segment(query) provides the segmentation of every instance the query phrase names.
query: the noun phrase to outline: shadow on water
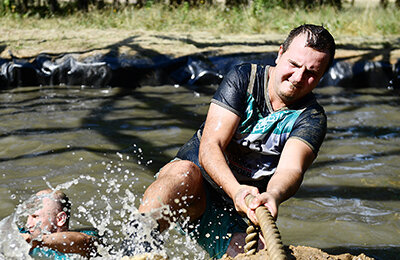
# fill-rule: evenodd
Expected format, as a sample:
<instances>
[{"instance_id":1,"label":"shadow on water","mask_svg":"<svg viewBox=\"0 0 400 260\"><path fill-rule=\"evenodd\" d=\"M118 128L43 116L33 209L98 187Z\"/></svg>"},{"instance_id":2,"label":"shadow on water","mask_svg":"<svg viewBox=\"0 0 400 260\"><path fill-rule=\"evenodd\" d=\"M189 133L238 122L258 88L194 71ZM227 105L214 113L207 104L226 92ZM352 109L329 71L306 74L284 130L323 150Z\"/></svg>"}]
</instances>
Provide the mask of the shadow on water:
<instances>
[{"instance_id":1,"label":"shadow on water","mask_svg":"<svg viewBox=\"0 0 400 260\"><path fill-rule=\"evenodd\" d=\"M101 154L108 153L108 154L120 152L121 154L121 150L117 149L97 149L85 147L69 147L71 148L67 148L53 149L49 151L43 151L35 153L27 154L22 155L13 157L5 158L0 158L0 162L13 161L19 160L21 159L32 158L51 155L57 154L61 154L70 152L79 151L85 151L97 154Z\"/></svg>"},{"instance_id":2,"label":"shadow on water","mask_svg":"<svg viewBox=\"0 0 400 260\"><path fill-rule=\"evenodd\" d=\"M370 107L378 105L387 105L396 107L400 105L399 93L392 91L388 91L377 93L378 92L368 91L364 88L362 93L356 89L343 89L338 93L334 93L335 101L332 101L333 94L326 94L316 93L316 96L319 102L323 107L334 104L339 107L330 113L337 113L343 111L350 111L364 107ZM376 100L365 100L359 101L354 99L360 96L371 96L382 99Z\"/></svg>"},{"instance_id":3,"label":"shadow on water","mask_svg":"<svg viewBox=\"0 0 400 260\"><path fill-rule=\"evenodd\" d=\"M346 199L376 200L379 201L396 201L400 200L400 188L380 187L359 187L353 186L321 185L317 185L303 184L297 193L296 193L295 197L300 198L314 198L318 197L327 198L332 197Z\"/></svg>"},{"instance_id":4,"label":"shadow on water","mask_svg":"<svg viewBox=\"0 0 400 260\"><path fill-rule=\"evenodd\" d=\"M329 160L319 160L313 163L311 167L314 168L321 168L334 165L340 165L347 162L362 161L367 161L379 158L393 156L399 156L400 154L400 149L396 149L398 150L393 150L389 152L375 152L368 154L359 155L354 157L348 158L336 158ZM348 138L354 138L353 134Z\"/></svg>"},{"instance_id":5,"label":"shadow on water","mask_svg":"<svg viewBox=\"0 0 400 260\"><path fill-rule=\"evenodd\" d=\"M111 112L114 105L119 99L127 95L131 96L138 100L141 100L150 109L156 110L160 116L159 117L164 119L167 118L177 119L181 122L173 125L165 124L156 127L166 128L170 126L181 128L188 127L195 131L203 120L204 115L194 116L192 112L186 109L184 106L171 103L167 98L147 96L147 93L138 92L121 90L119 93L112 98L102 103L99 110L94 111L87 117L82 120L83 125L90 125L95 124L99 127L91 127L91 131L96 131L104 137L110 142L120 146L122 151L125 153L130 153L129 147L127 150L126 144L136 144L143 149L144 157L151 158L156 158L151 165L148 166L154 173L167 162L172 159L171 157L166 155L163 151L169 148L174 147L178 148L184 143L176 143L172 145L160 147L155 147L149 140L145 140L135 135L121 133L115 123L105 119L110 111ZM140 125L131 125L130 128L140 128ZM122 125L125 119L120 120L117 125ZM134 120L129 120L130 124L135 121L135 117ZM169 106L169 110L165 108Z\"/></svg>"},{"instance_id":6,"label":"shadow on water","mask_svg":"<svg viewBox=\"0 0 400 260\"><path fill-rule=\"evenodd\" d=\"M340 139L356 139L362 137L369 137L373 138L382 139L395 138L400 136L400 126L390 126L384 127L368 126L351 125L344 127L329 127L328 132L327 130L328 135L325 139L325 141L328 141ZM378 153L370 156L377 156L381 156L383 155ZM398 154L398 151L394 151L394 154Z\"/></svg>"},{"instance_id":7,"label":"shadow on water","mask_svg":"<svg viewBox=\"0 0 400 260\"><path fill-rule=\"evenodd\" d=\"M154 158L153 163L147 166L154 173L167 162L173 158L164 153L164 151L173 148L177 149L184 143L177 143L161 146L154 146L150 140L145 140L133 134L134 132L173 127L193 129L193 134L204 119L205 115L195 115L183 105L172 103L167 96L163 97L159 95L152 96L150 92L143 92L120 88L115 94L105 97L79 97L77 102L97 101L101 103L94 109L77 107L71 108L68 107L68 100L73 100L78 98L65 95L55 95L51 97L32 98L11 102L3 102L0 109L20 108L22 110L5 113L1 113L0 118L6 116L13 116L19 114L29 117L29 113L35 113L48 106L66 107L56 110L59 112L67 112L77 111L88 112L86 116L82 118L80 127L24 128L1 133L0 138L12 136L25 136L53 134L70 133L88 130L98 133L111 143L119 147L115 149L102 149L87 147L77 147L72 146L68 148L55 149L28 154L20 155L15 157L1 158L0 161L10 161L34 157L46 156L56 154L67 153L73 151L87 151L98 154L111 153L132 154L132 148L131 144L135 144L142 148L145 158ZM121 108L114 106L117 102L126 97L130 97L141 102L149 109L157 111L158 116L150 118L146 117L138 117L131 113L135 108L132 106ZM145 126L134 123L152 120L156 121L169 119L179 120L179 123L164 123L160 125ZM114 111L123 112L127 115L132 114L132 117L125 117L117 119L106 119L109 113L116 112ZM44 91L44 87L39 90L30 90L31 93ZM128 134L122 133L122 130L132 130ZM25 90L12 93L26 94ZM45 88L48 90L53 90L53 88ZM30 101L36 101L32 105ZM122 124L126 127L121 128ZM212 91L206 89L207 92Z\"/></svg>"}]
</instances>

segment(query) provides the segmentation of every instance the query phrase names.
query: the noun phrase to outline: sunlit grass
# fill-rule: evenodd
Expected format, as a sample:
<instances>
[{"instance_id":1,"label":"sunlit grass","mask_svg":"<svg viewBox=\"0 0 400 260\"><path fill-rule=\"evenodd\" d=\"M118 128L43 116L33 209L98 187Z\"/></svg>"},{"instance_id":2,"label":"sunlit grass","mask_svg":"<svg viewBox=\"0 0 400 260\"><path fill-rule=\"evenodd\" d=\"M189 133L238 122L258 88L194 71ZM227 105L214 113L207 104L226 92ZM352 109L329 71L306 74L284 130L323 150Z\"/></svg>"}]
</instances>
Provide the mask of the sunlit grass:
<instances>
[{"instance_id":1,"label":"sunlit grass","mask_svg":"<svg viewBox=\"0 0 400 260\"><path fill-rule=\"evenodd\" d=\"M182 5L178 7L169 7L162 4L154 4L149 7L139 8L126 8L117 12L111 8L100 11L91 11L87 13L78 12L72 15L42 18L35 16L24 16L13 13L6 13L0 20L1 28L18 29L27 29L32 28L61 30L73 28L77 30L90 28L99 29L147 30L165 32L209 32L215 34L235 34L239 33L250 34L259 34L274 33L285 34L292 28L300 24L307 23L323 24L335 35L364 36L381 35L385 36L400 35L400 9L389 6L386 10L378 6L372 7L353 7L347 6L339 11L331 7L325 7L314 10L306 10L300 9L288 10L280 8L265 9L244 7L226 8L215 6L202 5L197 7L191 7L187 5Z\"/></svg>"}]
</instances>

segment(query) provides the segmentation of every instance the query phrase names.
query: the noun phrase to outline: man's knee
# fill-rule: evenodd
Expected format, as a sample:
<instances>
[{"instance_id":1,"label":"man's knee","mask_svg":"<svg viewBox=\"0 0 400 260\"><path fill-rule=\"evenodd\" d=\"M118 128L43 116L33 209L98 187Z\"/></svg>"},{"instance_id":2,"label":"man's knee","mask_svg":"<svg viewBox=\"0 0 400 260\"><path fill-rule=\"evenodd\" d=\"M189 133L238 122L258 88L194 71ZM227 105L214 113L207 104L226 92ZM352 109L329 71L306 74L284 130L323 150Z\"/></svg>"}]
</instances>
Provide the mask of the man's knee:
<instances>
[{"instance_id":1,"label":"man's knee","mask_svg":"<svg viewBox=\"0 0 400 260\"><path fill-rule=\"evenodd\" d=\"M178 160L170 163L163 167L158 177L161 178L167 177L168 178L173 178L180 181L187 182L195 182L197 183L202 181L202 176L199 167L194 163L190 161L186 160Z\"/></svg>"}]
</instances>

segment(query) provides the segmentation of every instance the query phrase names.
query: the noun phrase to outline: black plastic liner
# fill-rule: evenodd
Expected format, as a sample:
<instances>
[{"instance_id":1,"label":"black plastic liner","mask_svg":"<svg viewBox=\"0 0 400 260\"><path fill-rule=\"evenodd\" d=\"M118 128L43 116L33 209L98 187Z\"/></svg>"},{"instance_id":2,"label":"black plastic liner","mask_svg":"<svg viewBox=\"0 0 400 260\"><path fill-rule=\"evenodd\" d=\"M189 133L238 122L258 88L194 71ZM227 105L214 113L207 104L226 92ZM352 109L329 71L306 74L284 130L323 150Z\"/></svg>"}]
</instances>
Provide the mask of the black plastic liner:
<instances>
[{"instance_id":1,"label":"black plastic liner","mask_svg":"<svg viewBox=\"0 0 400 260\"><path fill-rule=\"evenodd\" d=\"M66 55L55 58L47 54L41 54L32 59L0 59L0 88L10 88L20 86L55 85L63 84L69 85L103 86L135 88L144 85L162 85L166 84L193 85L201 86L220 83L224 76L233 66L245 62L250 62L260 64L273 65L276 58L275 53L253 53L251 54L239 54L223 56L207 57L200 55L186 56L172 59L165 56L160 56L149 59L139 59L105 56L94 56L79 61L71 54ZM335 60L333 66L320 82L321 86L332 85L354 88L369 87L400 89L400 58L395 65L387 62L371 61L360 61L353 63L343 60Z\"/></svg>"}]
</instances>

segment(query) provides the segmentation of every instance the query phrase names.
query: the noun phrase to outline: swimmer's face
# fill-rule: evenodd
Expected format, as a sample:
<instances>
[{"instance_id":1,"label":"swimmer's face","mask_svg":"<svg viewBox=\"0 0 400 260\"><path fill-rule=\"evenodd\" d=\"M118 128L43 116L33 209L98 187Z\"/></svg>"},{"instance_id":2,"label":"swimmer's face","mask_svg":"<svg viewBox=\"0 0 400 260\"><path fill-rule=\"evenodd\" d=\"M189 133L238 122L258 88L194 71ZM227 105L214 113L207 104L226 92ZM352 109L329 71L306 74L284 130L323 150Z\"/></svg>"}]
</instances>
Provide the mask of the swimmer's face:
<instances>
[{"instance_id":1,"label":"swimmer's face","mask_svg":"<svg viewBox=\"0 0 400 260\"><path fill-rule=\"evenodd\" d=\"M57 203L50 197L43 197L38 200L38 204L39 208L33 214L29 215L27 221L26 226L31 235L35 238L41 234L47 234L51 233L56 232L57 228L57 215L59 211Z\"/></svg>"}]
</instances>

